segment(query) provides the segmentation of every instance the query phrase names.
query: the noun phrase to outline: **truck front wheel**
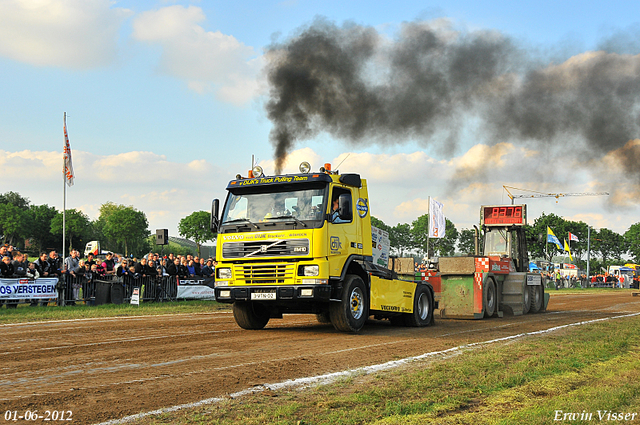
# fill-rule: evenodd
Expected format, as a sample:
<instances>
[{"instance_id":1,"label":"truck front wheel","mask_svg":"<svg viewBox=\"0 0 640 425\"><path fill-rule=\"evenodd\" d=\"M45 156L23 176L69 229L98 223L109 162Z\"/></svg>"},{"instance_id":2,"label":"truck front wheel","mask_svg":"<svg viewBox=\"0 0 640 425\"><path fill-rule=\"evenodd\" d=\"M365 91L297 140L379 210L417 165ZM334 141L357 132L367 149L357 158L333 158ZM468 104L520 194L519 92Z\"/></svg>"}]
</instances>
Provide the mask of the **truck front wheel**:
<instances>
[{"instance_id":1,"label":"truck front wheel","mask_svg":"<svg viewBox=\"0 0 640 425\"><path fill-rule=\"evenodd\" d=\"M347 332L358 332L364 325L369 315L369 299L368 301L366 286L360 277L356 275L347 275L344 284L341 302L332 302L330 305L330 320L336 330Z\"/></svg>"},{"instance_id":2,"label":"truck front wheel","mask_svg":"<svg viewBox=\"0 0 640 425\"><path fill-rule=\"evenodd\" d=\"M431 293L427 287L423 285L418 285L416 288L413 309L413 313L405 315L405 325L412 327L421 327L430 325L433 320L433 302Z\"/></svg>"},{"instance_id":3,"label":"truck front wheel","mask_svg":"<svg viewBox=\"0 0 640 425\"><path fill-rule=\"evenodd\" d=\"M251 302L234 302L233 309L234 318L237 324L244 329L251 330L256 330L263 329L267 324L270 318L269 312L262 304Z\"/></svg>"}]
</instances>

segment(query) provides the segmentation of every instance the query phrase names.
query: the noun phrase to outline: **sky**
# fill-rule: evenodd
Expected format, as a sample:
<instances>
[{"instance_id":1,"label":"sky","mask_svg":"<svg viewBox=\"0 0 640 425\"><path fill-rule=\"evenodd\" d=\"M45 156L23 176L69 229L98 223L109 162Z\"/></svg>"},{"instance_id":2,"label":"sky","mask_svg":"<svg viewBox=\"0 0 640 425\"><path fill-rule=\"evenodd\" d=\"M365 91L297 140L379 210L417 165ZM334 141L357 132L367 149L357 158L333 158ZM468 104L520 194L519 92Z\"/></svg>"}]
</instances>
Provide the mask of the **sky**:
<instances>
[{"instance_id":1,"label":"sky","mask_svg":"<svg viewBox=\"0 0 640 425\"><path fill-rule=\"evenodd\" d=\"M444 204L444 213L460 230L478 223L480 206L511 203L503 185L546 193L610 193L606 195L527 199L530 224L544 212L621 233L640 220L640 2L552 1L441 0L405 1L220 1L0 0L0 167L4 183L0 193L15 191L35 204L63 208L63 118L66 113L75 179L66 192L66 207L79 209L95 220L106 201L133 207L146 213L150 231L167 228L176 237L179 220L196 211L209 211L213 198L225 199L225 186L238 173L246 175L253 159L269 173L295 173L301 161L309 161L315 171L326 162L343 172L356 172L368 180L371 213L388 224L409 223L426 212L429 196ZM291 81L319 82L309 98L304 96L309 85Z\"/></svg>"}]
</instances>

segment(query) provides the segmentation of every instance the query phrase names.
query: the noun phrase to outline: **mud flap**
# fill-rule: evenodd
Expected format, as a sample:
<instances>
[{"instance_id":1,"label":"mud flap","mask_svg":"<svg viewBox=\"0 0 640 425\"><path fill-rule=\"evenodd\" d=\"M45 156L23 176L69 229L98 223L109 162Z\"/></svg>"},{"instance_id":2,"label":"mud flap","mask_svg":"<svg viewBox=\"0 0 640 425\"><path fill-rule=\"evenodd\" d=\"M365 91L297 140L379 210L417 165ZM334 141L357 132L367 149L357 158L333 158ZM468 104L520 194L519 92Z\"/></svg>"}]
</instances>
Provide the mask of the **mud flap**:
<instances>
[{"instance_id":1,"label":"mud flap","mask_svg":"<svg viewBox=\"0 0 640 425\"><path fill-rule=\"evenodd\" d=\"M544 302L542 311L546 311L547 309L548 304L550 299L550 296L545 290L544 295Z\"/></svg>"}]
</instances>

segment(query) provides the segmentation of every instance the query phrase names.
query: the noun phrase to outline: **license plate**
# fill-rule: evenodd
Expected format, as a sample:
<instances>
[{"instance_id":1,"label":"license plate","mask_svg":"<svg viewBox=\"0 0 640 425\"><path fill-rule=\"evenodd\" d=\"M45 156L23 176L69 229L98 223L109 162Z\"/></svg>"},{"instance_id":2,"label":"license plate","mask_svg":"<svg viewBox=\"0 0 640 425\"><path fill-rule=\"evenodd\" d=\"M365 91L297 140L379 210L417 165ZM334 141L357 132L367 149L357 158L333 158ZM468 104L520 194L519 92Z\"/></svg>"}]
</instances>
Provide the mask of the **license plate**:
<instances>
[{"instance_id":1,"label":"license plate","mask_svg":"<svg viewBox=\"0 0 640 425\"><path fill-rule=\"evenodd\" d=\"M255 292L251 293L251 300L274 300L276 299L276 295L275 291L273 292Z\"/></svg>"}]
</instances>

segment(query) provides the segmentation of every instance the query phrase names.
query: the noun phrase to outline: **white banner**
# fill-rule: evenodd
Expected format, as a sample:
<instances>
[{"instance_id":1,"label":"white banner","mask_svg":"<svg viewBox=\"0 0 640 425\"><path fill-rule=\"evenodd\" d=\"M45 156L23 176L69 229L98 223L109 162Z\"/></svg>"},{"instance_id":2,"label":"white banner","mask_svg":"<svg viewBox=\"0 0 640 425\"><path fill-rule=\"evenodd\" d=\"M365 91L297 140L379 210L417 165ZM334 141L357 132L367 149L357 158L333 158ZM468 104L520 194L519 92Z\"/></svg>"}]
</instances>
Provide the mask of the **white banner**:
<instances>
[{"instance_id":1,"label":"white banner","mask_svg":"<svg viewBox=\"0 0 640 425\"><path fill-rule=\"evenodd\" d=\"M199 278L197 279L179 279L177 289L177 299L202 299L215 300L214 285L214 278Z\"/></svg>"},{"instance_id":2,"label":"white banner","mask_svg":"<svg viewBox=\"0 0 640 425\"><path fill-rule=\"evenodd\" d=\"M34 280L17 278L13 279L0 279L0 300L42 299L56 298L58 296L56 286L59 278L42 278Z\"/></svg>"},{"instance_id":3,"label":"white banner","mask_svg":"<svg viewBox=\"0 0 640 425\"><path fill-rule=\"evenodd\" d=\"M204 285L178 285L177 298L180 299L204 299L215 300L215 296L214 289Z\"/></svg>"},{"instance_id":4,"label":"white banner","mask_svg":"<svg viewBox=\"0 0 640 425\"><path fill-rule=\"evenodd\" d=\"M432 198L430 198L430 202L429 209L430 207L429 228L429 238L444 238L445 234L445 230L446 222L445 217L443 213L443 204L436 201Z\"/></svg>"}]
</instances>

